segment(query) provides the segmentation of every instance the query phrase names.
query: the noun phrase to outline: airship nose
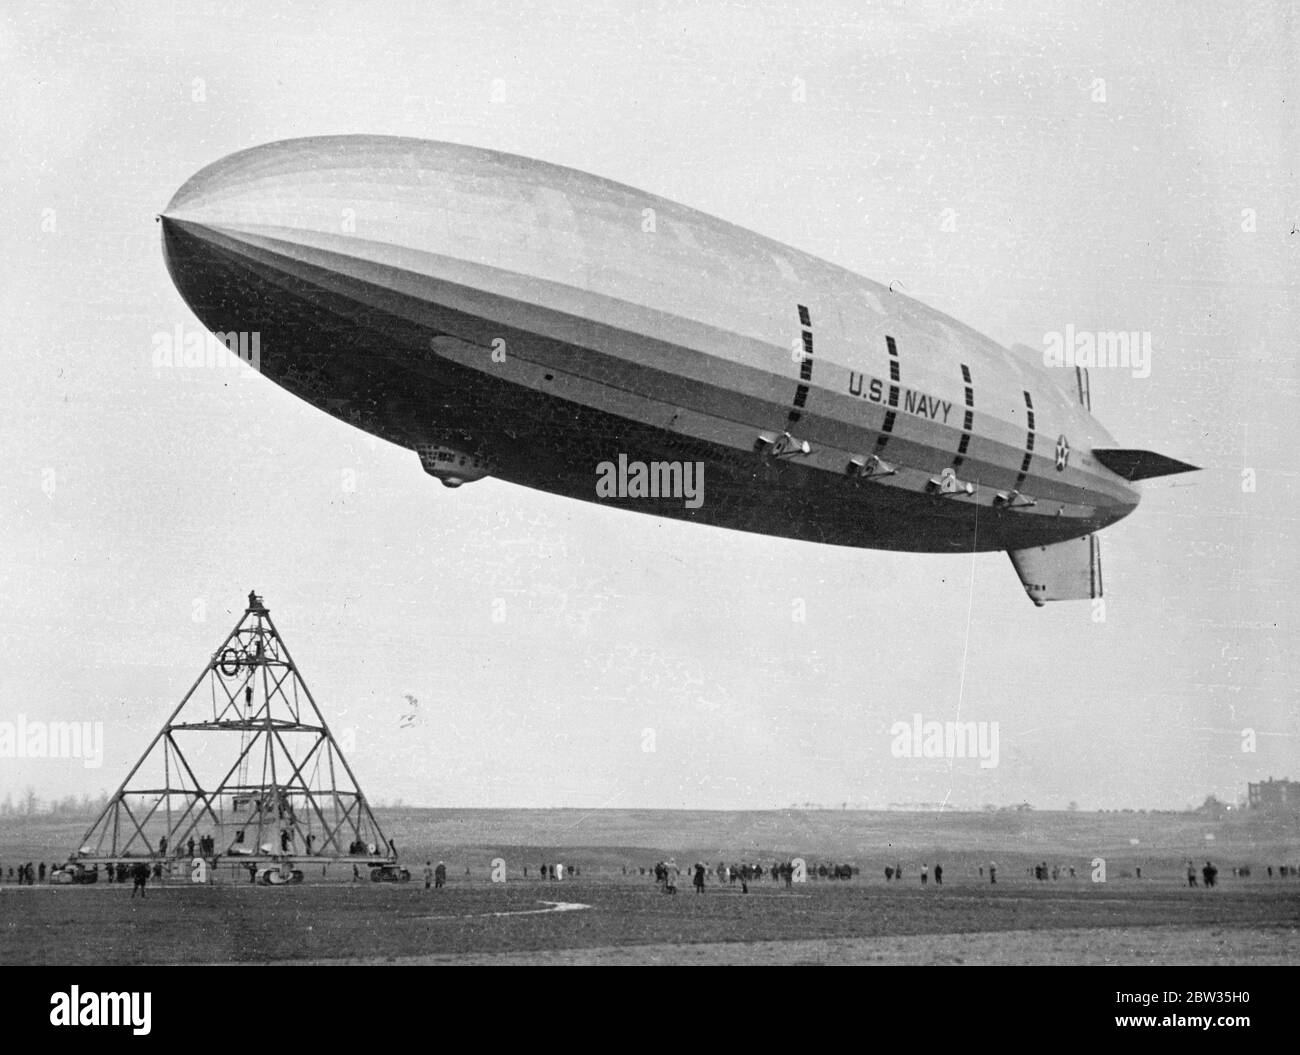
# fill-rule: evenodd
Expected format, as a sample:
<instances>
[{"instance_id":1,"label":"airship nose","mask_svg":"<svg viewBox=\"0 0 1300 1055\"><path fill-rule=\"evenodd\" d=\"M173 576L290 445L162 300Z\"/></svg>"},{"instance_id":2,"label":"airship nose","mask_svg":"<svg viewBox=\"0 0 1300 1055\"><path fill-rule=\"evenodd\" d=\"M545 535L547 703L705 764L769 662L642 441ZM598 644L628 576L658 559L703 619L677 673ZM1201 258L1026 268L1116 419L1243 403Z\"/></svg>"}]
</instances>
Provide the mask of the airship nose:
<instances>
[{"instance_id":1,"label":"airship nose","mask_svg":"<svg viewBox=\"0 0 1300 1055\"><path fill-rule=\"evenodd\" d=\"M257 243L281 226L292 213L286 206L284 181L269 183L277 170L283 175L283 163L272 165L264 147L223 158L199 171L180 187L161 213L162 247L167 270L182 297L207 328L215 332L260 330L264 321L257 317L260 302L252 283Z\"/></svg>"},{"instance_id":2,"label":"airship nose","mask_svg":"<svg viewBox=\"0 0 1300 1055\"><path fill-rule=\"evenodd\" d=\"M441 200L439 181L411 157L405 141L374 137L332 137L271 143L230 155L199 171L182 185L161 213L163 253L170 276L184 300L205 327L229 345L233 333L244 347L260 349L254 368L294 394L351 423L383 433L375 418L382 406L398 417L404 395L391 390L401 373L390 368L394 361L412 362L428 347L428 307L418 298L420 259L410 243L416 203ZM455 164L455 147L435 154Z\"/></svg>"},{"instance_id":3,"label":"airship nose","mask_svg":"<svg viewBox=\"0 0 1300 1055\"><path fill-rule=\"evenodd\" d=\"M254 239L271 237L320 244L333 239L400 243L403 227L418 219L411 206L438 202L441 178L472 150L448 144L420 144L390 136L333 136L279 141L237 152L202 169L183 184L163 211L164 217L181 224L217 228Z\"/></svg>"},{"instance_id":4,"label":"airship nose","mask_svg":"<svg viewBox=\"0 0 1300 1055\"><path fill-rule=\"evenodd\" d=\"M319 204L320 194L311 194L312 152L291 142L270 144L233 154L201 169L179 188L163 211L164 218L183 223L234 228L310 227L312 222L311 205Z\"/></svg>"},{"instance_id":5,"label":"airship nose","mask_svg":"<svg viewBox=\"0 0 1300 1055\"><path fill-rule=\"evenodd\" d=\"M161 213L163 255L171 278L185 301L208 329L216 333L259 333L264 359L258 366L275 377L288 368L322 314L316 305L321 274L341 275L365 266L352 252L355 213L364 199L364 168L324 139L272 143L233 154L202 169L181 186ZM278 357L278 363L264 360L268 352ZM354 144L351 153L354 159L363 144Z\"/></svg>"},{"instance_id":6,"label":"airship nose","mask_svg":"<svg viewBox=\"0 0 1300 1055\"><path fill-rule=\"evenodd\" d=\"M341 232L338 215L330 216L329 196L319 180L313 180L313 151L306 145L313 141L292 141L253 148L228 156L202 169L180 187L162 212L164 244L172 249L183 249L186 234L228 254L252 256L278 246L281 251L316 233Z\"/></svg>"},{"instance_id":7,"label":"airship nose","mask_svg":"<svg viewBox=\"0 0 1300 1055\"><path fill-rule=\"evenodd\" d=\"M411 152L405 141L387 137L345 136L280 141L238 152L209 165L185 182L162 211L164 253L171 276L201 319L234 308L228 299L218 299L221 285L229 286L232 272L241 269L274 284L306 287L319 278L359 282L410 268L409 229L420 211L410 206L438 199L437 179ZM437 154L454 164L457 147Z\"/></svg>"}]
</instances>

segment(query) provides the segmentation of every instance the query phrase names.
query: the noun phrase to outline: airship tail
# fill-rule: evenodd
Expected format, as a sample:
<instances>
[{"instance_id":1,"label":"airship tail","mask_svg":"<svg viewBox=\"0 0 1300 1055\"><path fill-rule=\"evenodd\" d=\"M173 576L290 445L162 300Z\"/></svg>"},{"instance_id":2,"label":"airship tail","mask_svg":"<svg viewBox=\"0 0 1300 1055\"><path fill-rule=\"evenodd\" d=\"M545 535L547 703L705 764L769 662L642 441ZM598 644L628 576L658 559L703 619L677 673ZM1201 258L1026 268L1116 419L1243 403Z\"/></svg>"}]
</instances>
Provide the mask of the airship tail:
<instances>
[{"instance_id":1,"label":"airship tail","mask_svg":"<svg viewBox=\"0 0 1300 1055\"><path fill-rule=\"evenodd\" d=\"M1008 552L1012 563L1030 599L1039 608L1049 601L1101 598L1102 594L1102 576L1099 541L1095 534L1063 542Z\"/></svg>"}]
</instances>

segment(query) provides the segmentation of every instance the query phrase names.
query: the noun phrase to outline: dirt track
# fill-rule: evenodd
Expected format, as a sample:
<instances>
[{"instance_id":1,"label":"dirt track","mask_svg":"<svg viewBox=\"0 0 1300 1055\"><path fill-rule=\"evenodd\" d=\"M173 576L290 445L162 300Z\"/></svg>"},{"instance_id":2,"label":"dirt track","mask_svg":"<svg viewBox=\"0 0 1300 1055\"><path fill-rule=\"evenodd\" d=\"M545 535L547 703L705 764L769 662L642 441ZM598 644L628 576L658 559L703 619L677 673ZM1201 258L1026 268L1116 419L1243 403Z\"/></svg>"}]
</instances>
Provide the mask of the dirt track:
<instances>
[{"instance_id":1,"label":"dirt track","mask_svg":"<svg viewBox=\"0 0 1300 1055\"><path fill-rule=\"evenodd\" d=\"M671 944L537 951L526 953L423 956L384 961L364 960L321 962L387 963L405 965L759 965L1087 965L1295 965L1297 932L1278 928L1225 929L1171 926L1129 929L1078 928L1050 931L1034 930L843 939Z\"/></svg>"}]
</instances>

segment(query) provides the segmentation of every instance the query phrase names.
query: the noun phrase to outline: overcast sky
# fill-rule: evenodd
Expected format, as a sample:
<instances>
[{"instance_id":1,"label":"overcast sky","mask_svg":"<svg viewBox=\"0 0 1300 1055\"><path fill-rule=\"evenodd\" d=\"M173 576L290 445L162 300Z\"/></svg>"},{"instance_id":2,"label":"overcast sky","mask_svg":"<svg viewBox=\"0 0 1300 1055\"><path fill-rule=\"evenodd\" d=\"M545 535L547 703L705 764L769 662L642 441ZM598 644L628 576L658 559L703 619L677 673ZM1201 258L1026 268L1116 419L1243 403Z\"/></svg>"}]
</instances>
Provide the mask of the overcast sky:
<instances>
[{"instance_id":1,"label":"overcast sky","mask_svg":"<svg viewBox=\"0 0 1300 1055\"><path fill-rule=\"evenodd\" d=\"M219 1L157 6L7 3L0 17L0 558L0 720L103 722L104 763L0 758L0 796L32 786L44 798L113 789L258 589L332 724L356 742L350 758L371 799L432 805L735 808L847 802L1182 807L1213 793L1234 802L1250 779L1300 774L1300 721L1295 704L1297 225L1296 26L1288 4L1193 3L944 5L541 4L261 4ZM232 151L279 138L358 132L418 136L510 151L590 171L713 213L902 289L1003 342L1042 348L1044 334L1066 328L1151 332L1152 372L1093 371L1093 410L1122 446L1149 448L1206 468L1151 484L1137 513L1103 534L1105 620L1083 602L1033 608L1005 556L904 555L783 541L600 508L489 480L451 492L424 474L416 457L314 410L261 377L210 369L154 369L153 334L197 324L165 273L155 216L189 175ZM999 764L893 757L890 727L914 716L999 723Z\"/></svg>"}]
</instances>

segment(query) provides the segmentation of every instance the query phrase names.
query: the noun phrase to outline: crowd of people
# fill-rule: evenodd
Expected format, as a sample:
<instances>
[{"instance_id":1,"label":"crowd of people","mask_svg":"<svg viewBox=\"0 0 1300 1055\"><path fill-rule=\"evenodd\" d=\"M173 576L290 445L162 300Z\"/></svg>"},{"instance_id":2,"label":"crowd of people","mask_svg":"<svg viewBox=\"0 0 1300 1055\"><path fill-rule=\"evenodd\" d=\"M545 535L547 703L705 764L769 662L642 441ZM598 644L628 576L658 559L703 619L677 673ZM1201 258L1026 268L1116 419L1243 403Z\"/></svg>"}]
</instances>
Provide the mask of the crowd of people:
<instances>
[{"instance_id":1,"label":"crowd of people","mask_svg":"<svg viewBox=\"0 0 1300 1055\"><path fill-rule=\"evenodd\" d=\"M1054 881L1059 881L1066 872L1071 879L1076 878L1076 870L1074 866L1067 866L1063 868L1060 864L1049 867L1045 861L1027 868L1027 874L1031 874L1034 879L1040 881L1047 881L1049 878ZM1137 866L1137 877L1141 879L1141 867Z\"/></svg>"},{"instance_id":2,"label":"crowd of people","mask_svg":"<svg viewBox=\"0 0 1300 1055\"><path fill-rule=\"evenodd\" d=\"M754 863L729 864L721 861L714 866L697 861L684 870L696 892L703 892L706 885L737 886L745 893L751 883L765 879L790 886L792 881L799 881L795 874L797 866L794 861L774 862L770 866ZM622 866L622 875L637 875L652 878L658 887L668 893L676 893L683 870L672 858L647 866ZM857 865L837 863L807 863L803 880L850 880L861 874ZM1079 879L1080 872L1076 865L1039 863L1025 867L1025 876L1039 882ZM1189 860L1186 873L1188 886L1214 888L1217 884L1218 868L1208 860L1200 870ZM942 863L913 865L915 879L921 886L944 885L945 871ZM995 861L976 867L979 880L997 886L999 868ZM1295 865L1266 866L1269 878L1300 876L1300 870ZM884 866L883 872L886 883L904 882L905 872L902 863ZM1238 866L1230 869L1234 878L1250 878L1250 866ZM1135 866L1133 873L1124 872L1123 877L1143 878L1142 866Z\"/></svg>"},{"instance_id":3,"label":"crowd of people","mask_svg":"<svg viewBox=\"0 0 1300 1055\"><path fill-rule=\"evenodd\" d=\"M567 875L572 878L581 874L580 866L562 863L549 864L543 862L538 868L538 873L542 879L561 880ZM522 870L525 877L529 877L529 866L525 865Z\"/></svg>"},{"instance_id":4,"label":"crowd of people","mask_svg":"<svg viewBox=\"0 0 1300 1055\"><path fill-rule=\"evenodd\" d=\"M43 861L37 866L30 862L16 866L10 866L8 870L8 882L12 885L35 885L39 882L45 882L46 876L46 866ZM57 866L51 863L49 871L53 872ZM0 879L3 879L3 868L0 868Z\"/></svg>"},{"instance_id":5,"label":"crowd of people","mask_svg":"<svg viewBox=\"0 0 1300 1055\"><path fill-rule=\"evenodd\" d=\"M197 840L191 835L185 844L174 849L173 856L181 857L184 849L186 857L193 858L196 854L196 849L199 856L208 857L215 856L217 852L215 848L216 840L214 836L201 833ZM164 858L168 856L169 844L169 838L165 835L158 840L158 855Z\"/></svg>"},{"instance_id":6,"label":"crowd of people","mask_svg":"<svg viewBox=\"0 0 1300 1055\"><path fill-rule=\"evenodd\" d=\"M736 889L748 894L750 884L764 881L789 887L795 882L816 880L847 881L861 875L859 866L842 862L804 862L798 858L767 863L718 861L715 866L697 860L686 869L690 885L700 894L710 885ZM165 837L159 841L159 853L136 861L122 860L89 866L78 863L77 868L87 873L73 882L93 882L101 876L110 884L136 880L138 889L151 877L162 880L168 843ZM0 884L32 886L56 881L55 873L73 866L32 862L0 868ZM646 866L622 866L622 874L649 877L665 893L676 893L683 869L671 858ZM579 864L542 862L533 871L527 864L522 867L523 877L556 881L581 877L584 868ZM1042 862L1026 866L1024 875L1038 882L1076 880L1080 874L1075 865ZM1219 869L1208 859L1200 868L1190 858L1185 865L1186 887L1214 889L1218 884ZM942 863L912 865L920 886L943 886L946 872ZM218 860L214 837L202 835L184 845L185 852ZM427 861L425 869L426 886L441 888L447 880L447 867L440 861L436 869ZM1266 865L1266 873L1269 879L1299 877L1300 869L1293 864ZM977 867L978 878L995 886L998 882L998 864L992 862ZM902 883L906 877L902 862L883 867L886 883ZM349 849L354 856L379 857L379 848L357 841ZM1250 866L1235 866L1230 869L1233 878L1250 878ZM1136 879L1144 878L1141 865L1134 868ZM389 852L395 856L395 843L389 842ZM360 879L359 868L354 866L355 879ZM471 876L473 871L467 866L464 875Z\"/></svg>"},{"instance_id":7,"label":"crowd of people","mask_svg":"<svg viewBox=\"0 0 1300 1055\"><path fill-rule=\"evenodd\" d=\"M766 879L790 887L795 880L798 866L794 860L772 862L770 866L752 862L730 863L723 861L712 867L702 861L696 861L689 869L692 885L697 893L702 893L709 882L714 881L719 885L730 887L740 886L742 893L748 893L749 883ZM639 875L652 877L656 884L667 893L676 893L681 871L674 858L637 869ZM850 879L859 872L852 864L822 864L807 867L807 873L830 879ZM623 866L623 875L629 874L628 866Z\"/></svg>"}]
</instances>

